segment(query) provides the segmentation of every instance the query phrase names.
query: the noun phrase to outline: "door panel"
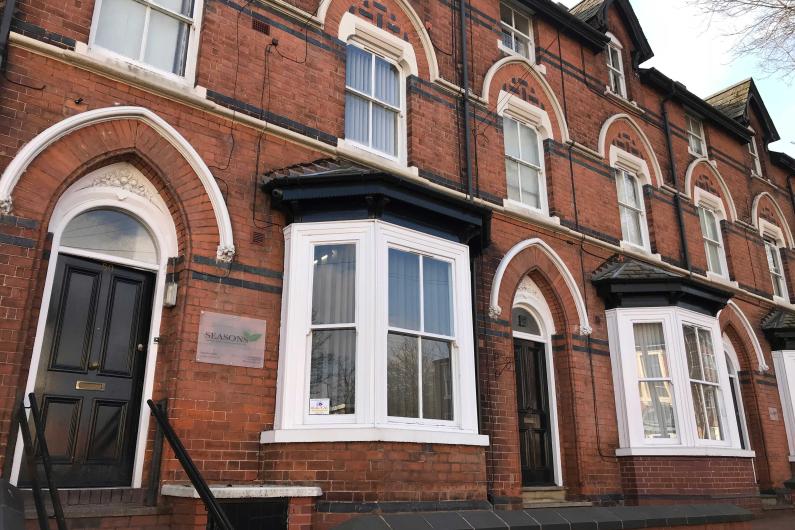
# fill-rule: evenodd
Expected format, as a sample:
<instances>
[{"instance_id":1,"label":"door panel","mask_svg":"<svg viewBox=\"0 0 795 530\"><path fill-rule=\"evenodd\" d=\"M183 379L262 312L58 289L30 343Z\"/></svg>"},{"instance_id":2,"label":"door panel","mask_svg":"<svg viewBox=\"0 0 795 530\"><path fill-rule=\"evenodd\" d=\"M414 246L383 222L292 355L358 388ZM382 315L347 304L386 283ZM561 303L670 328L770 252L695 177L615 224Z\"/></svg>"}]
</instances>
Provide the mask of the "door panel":
<instances>
[{"instance_id":1,"label":"door panel","mask_svg":"<svg viewBox=\"0 0 795 530\"><path fill-rule=\"evenodd\" d=\"M129 486L131 482L147 346L154 279L153 274L115 265L60 254L57 262L35 391L44 408L45 434L49 450L53 456L53 473L58 487L96 487Z\"/></svg>"},{"instance_id":2,"label":"door panel","mask_svg":"<svg viewBox=\"0 0 795 530\"><path fill-rule=\"evenodd\" d=\"M517 403L519 426L519 439L523 486L552 485L554 480L553 463L551 447L551 428L546 368L545 350L544 345L520 339L514 339L515 365L517 392Z\"/></svg>"}]
</instances>

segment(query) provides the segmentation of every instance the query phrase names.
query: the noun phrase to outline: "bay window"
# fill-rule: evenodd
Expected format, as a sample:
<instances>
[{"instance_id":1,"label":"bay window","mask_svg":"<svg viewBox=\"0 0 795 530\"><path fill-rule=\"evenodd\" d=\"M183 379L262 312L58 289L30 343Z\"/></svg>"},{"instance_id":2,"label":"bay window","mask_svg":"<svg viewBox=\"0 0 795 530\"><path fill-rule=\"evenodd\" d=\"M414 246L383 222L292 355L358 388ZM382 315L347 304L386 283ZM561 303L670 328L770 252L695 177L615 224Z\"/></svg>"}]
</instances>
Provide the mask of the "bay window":
<instances>
[{"instance_id":1,"label":"bay window","mask_svg":"<svg viewBox=\"0 0 795 530\"><path fill-rule=\"evenodd\" d=\"M262 441L338 441L377 440L484 445L488 438L477 434L468 246L378 220L293 223L285 229L286 251L276 418L274 430L263 433Z\"/></svg>"},{"instance_id":2,"label":"bay window","mask_svg":"<svg viewBox=\"0 0 795 530\"><path fill-rule=\"evenodd\" d=\"M754 456L748 451L735 410L729 371L725 355L714 346L722 343L717 318L683 308L670 307L618 308L607 311L607 316L619 425L620 446L617 455L707 455Z\"/></svg>"},{"instance_id":3,"label":"bay window","mask_svg":"<svg viewBox=\"0 0 795 530\"><path fill-rule=\"evenodd\" d=\"M93 49L100 49L166 73L182 77L191 77L195 66L197 14L201 7L201 0L97 0L91 34L90 44Z\"/></svg>"},{"instance_id":4,"label":"bay window","mask_svg":"<svg viewBox=\"0 0 795 530\"><path fill-rule=\"evenodd\" d=\"M350 43L347 47L346 76L345 139L389 157L397 158L399 148L398 144L400 119L402 111L400 80L400 73L395 64L376 54Z\"/></svg>"}]
</instances>

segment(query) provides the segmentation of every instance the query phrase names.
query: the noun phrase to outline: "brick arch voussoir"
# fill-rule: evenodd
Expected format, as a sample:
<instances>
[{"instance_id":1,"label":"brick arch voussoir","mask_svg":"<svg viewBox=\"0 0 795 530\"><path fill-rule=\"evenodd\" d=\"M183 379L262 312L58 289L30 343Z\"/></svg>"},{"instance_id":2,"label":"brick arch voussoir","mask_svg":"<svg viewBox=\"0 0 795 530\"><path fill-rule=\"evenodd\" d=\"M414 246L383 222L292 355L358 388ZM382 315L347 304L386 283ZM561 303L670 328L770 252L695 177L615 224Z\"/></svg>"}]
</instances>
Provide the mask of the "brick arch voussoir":
<instances>
[{"instance_id":1,"label":"brick arch voussoir","mask_svg":"<svg viewBox=\"0 0 795 530\"><path fill-rule=\"evenodd\" d=\"M753 372L757 361L752 342L736 313L729 308L722 310L719 320L721 333L725 333L731 342L737 354L740 365L738 369L744 372Z\"/></svg>"}]
</instances>

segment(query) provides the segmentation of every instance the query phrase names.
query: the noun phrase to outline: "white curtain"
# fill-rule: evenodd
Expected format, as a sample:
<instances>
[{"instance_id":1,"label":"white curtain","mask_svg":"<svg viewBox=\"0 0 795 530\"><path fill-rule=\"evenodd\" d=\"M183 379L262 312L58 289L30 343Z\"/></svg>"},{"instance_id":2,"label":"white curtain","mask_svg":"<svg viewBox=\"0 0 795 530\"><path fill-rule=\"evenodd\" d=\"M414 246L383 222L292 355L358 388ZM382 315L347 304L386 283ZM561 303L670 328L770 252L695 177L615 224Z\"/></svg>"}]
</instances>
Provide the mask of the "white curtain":
<instances>
[{"instance_id":1,"label":"white curtain","mask_svg":"<svg viewBox=\"0 0 795 530\"><path fill-rule=\"evenodd\" d=\"M449 336L453 333L452 318L452 301L451 268L450 263L424 256L422 261L423 267L423 298L424 320L424 332Z\"/></svg>"},{"instance_id":2,"label":"white curtain","mask_svg":"<svg viewBox=\"0 0 795 530\"><path fill-rule=\"evenodd\" d=\"M99 17L95 42L102 47L132 59L139 60L147 7L132 0L103 0Z\"/></svg>"},{"instance_id":3,"label":"white curtain","mask_svg":"<svg viewBox=\"0 0 795 530\"><path fill-rule=\"evenodd\" d=\"M389 248L388 278L388 292L389 326L420 331L420 292L419 277L420 257L416 254Z\"/></svg>"}]
</instances>

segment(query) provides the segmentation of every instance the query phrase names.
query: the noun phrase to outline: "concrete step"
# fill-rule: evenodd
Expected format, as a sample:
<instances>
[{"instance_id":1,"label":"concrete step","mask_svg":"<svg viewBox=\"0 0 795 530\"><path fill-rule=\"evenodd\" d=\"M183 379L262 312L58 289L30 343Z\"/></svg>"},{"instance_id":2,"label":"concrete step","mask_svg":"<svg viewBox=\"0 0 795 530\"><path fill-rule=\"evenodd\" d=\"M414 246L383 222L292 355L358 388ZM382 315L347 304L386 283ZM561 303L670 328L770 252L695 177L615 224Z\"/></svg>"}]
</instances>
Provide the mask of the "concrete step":
<instances>
[{"instance_id":1,"label":"concrete step","mask_svg":"<svg viewBox=\"0 0 795 530\"><path fill-rule=\"evenodd\" d=\"M586 501L564 501L556 502L552 501L550 502L523 502L523 509L530 509L553 508L569 508L592 507L593 503Z\"/></svg>"},{"instance_id":2,"label":"concrete step","mask_svg":"<svg viewBox=\"0 0 795 530\"><path fill-rule=\"evenodd\" d=\"M530 487L522 488L522 494L523 502L528 503L538 503L543 502L547 503L554 502L565 502L566 498L566 489L561 487L553 486L544 486L542 487Z\"/></svg>"}]
</instances>

